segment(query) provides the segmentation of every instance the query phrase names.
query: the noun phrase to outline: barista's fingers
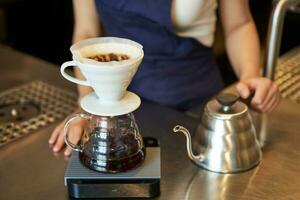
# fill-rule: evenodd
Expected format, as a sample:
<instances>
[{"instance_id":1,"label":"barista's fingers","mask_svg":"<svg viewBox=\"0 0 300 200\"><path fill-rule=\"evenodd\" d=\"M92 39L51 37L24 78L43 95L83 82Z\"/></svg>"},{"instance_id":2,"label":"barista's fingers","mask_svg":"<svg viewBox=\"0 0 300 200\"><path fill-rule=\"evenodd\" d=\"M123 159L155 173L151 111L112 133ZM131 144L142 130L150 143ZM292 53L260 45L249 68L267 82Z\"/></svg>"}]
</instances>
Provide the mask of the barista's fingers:
<instances>
[{"instance_id":1,"label":"barista's fingers","mask_svg":"<svg viewBox=\"0 0 300 200\"><path fill-rule=\"evenodd\" d=\"M242 82L240 82L236 85L236 89L238 93L239 93L241 97L245 99L249 97L248 96L250 95L250 90L248 86L246 86L248 85Z\"/></svg>"},{"instance_id":2,"label":"barista's fingers","mask_svg":"<svg viewBox=\"0 0 300 200\"><path fill-rule=\"evenodd\" d=\"M273 111L280 102L281 98L279 91L278 93L276 93L274 97L266 107L265 110L266 108L266 112L270 112Z\"/></svg>"},{"instance_id":3,"label":"barista's fingers","mask_svg":"<svg viewBox=\"0 0 300 200\"><path fill-rule=\"evenodd\" d=\"M277 100L271 108L272 111L280 104L281 100L282 96L281 98L281 93L278 93Z\"/></svg>"},{"instance_id":4,"label":"barista's fingers","mask_svg":"<svg viewBox=\"0 0 300 200\"><path fill-rule=\"evenodd\" d=\"M59 136L54 147L53 148L54 153L55 152L59 152L62 148L64 145L64 136L61 132L61 134L59 134Z\"/></svg>"},{"instance_id":5,"label":"barista's fingers","mask_svg":"<svg viewBox=\"0 0 300 200\"><path fill-rule=\"evenodd\" d=\"M65 157L66 156L70 156L72 153L72 148L69 147L68 146L64 152Z\"/></svg>"},{"instance_id":6,"label":"barista's fingers","mask_svg":"<svg viewBox=\"0 0 300 200\"><path fill-rule=\"evenodd\" d=\"M271 98L263 108L264 112L270 112L272 111L271 107L272 108L274 104L278 101L279 98L280 100L280 94L279 92L275 92L272 96Z\"/></svg>"},{"instance_id":7,"label":"barista's fingers","mask_svg":"<svg viewBox=\"0 0 300 200\"><path fill-rule=\"evenodd\" d=\"M81 137L83 132L83 127L80 125L75 125L71 127L70 126L69 140L71 143L76 144L77 144Z\"/></svg>"},{"instance_id":8,"label":"barista's fingers","mask_svg":"<svg viewBox=\"0 0 300 200\"><path fill-rule=\"evenodd\" d=\"M251 102L254 107L260 111L262 111L262 104L267 96L268 92L268 90L270 87L272 83L272 81L268 79L264 78L256 78L258 79L253 79L251 82L252 85L255 89L255 94Z\"/></svg>"},{"instance_id":9,"label":"barista's fingers","mask_svg":"<svg viewBox=\"0 0 300 200\"><path fill-rule=\"evenodd\" d=\"M276 92L275 94L273 94L271 99L266 103L268 104L263 104L265 105L259 107L260 111L263 112L269 112L272 105L276 102L277 96Z\"/></svg>"},{"instance_id":10,"label":"barista's fingers","mask_svg":"<svg viewBox=\"0 0 300 200\"><path fill-rule=\"evenodd\" d=\"M48 144L54 144L62 130L64 125L64 123L60 123L55 129L52 133L48 142L50 143Z\"/></svg>"},{"instance_id":11,"label":"barista's fingers","mask_svg":"<svg viewBox=\"0 0 300 200\"><path fill-rule=\"evenodd\" d=\"M271 84L271 85L267 95L263 102L261 106L263 108L261 109L267 110L267 108L270 108L270 104L272 104L274 101L272 103L269 103L273 100L272 99L276 98L278 93L279 93L278 87L274 82L272 83Z\"/></svg>"},{"instance_id":12,"label":"barista's fingers","mask_svg":"<svg viewBox=\"0 0 300 200\"><path fill-rule=\"evenodd\" d=\"M80 140L81 137L84 129L81 123L79 121L78 125L77 123L70 127L69 131L68 135L69 133L69 140L72 144L77 145ZM73 150L69 147L67 147L64 153L65 156L67 156L71 155L72 151Z\"/></svg>"}]
</instances>

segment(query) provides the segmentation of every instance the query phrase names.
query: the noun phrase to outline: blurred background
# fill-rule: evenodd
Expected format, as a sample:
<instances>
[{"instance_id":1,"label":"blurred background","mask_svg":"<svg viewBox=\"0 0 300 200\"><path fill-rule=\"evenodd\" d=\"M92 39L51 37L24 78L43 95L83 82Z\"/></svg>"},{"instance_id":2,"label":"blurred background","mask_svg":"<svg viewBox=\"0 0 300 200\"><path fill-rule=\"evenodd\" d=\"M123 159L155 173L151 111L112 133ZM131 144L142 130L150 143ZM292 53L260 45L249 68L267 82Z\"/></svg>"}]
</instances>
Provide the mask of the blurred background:
<instances>
[{"instance_id":1,"label":"blurred background","mask_svg":"<svg viewBox=\"0 0 300 200\"><path fill-rule=\"evenodd\" d=\"M15 49L48 61L55 64L59 65L65 61L71 59L69 48L71 43L73 24L73 17L72 0L0 0L0 43L10 46ZM300 44L300 8L296 12L288 12L285 19L282 43L280 53L284 53ZM257 26L262 46L262 50L265 43L268 22L273 0L249 0L253 16ZM232 71L225 52L223 36L220 23L218 25L216 36L216 40L214 46L214 51L226 84L227 85L237 80Z\"/></svg>"}]
</instances>

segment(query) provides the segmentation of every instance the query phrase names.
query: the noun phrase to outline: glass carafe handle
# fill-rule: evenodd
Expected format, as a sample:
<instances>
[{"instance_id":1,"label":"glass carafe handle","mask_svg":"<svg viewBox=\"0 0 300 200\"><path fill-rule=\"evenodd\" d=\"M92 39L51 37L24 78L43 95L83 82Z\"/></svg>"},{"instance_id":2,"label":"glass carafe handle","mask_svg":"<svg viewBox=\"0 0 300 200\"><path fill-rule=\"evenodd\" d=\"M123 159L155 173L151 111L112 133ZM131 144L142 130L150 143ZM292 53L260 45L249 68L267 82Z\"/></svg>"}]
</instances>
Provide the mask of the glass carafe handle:
<instances>
[{"instance_id":1,"label":"glass carafe handle","mask_svg":"<svg viewBox=\"0 0 300 200\"><path fill-rule=\"evenodd\" d=\"M73 120L82 118L87 120L91 119L91 116L83 113L79 113L81 114L74 114L68 117L64 125L64 139L66 144L74 150L77 151L81 152L83 151L82 146L74 144L73 143L69 141L68 136L68 128L70 124Z\"/></svg>"}]
</instances>

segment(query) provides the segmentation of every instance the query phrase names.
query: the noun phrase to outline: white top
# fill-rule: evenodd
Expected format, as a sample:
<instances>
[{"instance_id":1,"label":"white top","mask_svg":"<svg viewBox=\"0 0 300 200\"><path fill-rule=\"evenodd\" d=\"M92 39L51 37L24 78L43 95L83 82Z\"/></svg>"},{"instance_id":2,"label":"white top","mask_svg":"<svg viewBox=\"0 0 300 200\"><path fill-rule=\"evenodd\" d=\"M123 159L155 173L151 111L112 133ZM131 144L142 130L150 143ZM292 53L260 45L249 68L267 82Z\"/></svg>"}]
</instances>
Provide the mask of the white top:
<instances>
[{"instance_id":1,"label":"white top","mask_svg":"<svg viewBox=\"0 0 300 200\"><path fill-rule=\"evenodd\" d=\"M190 37L194 38L206 46L211 47L213 43L214 39L215 26L216 20L216 16L217 0L173 0L172 5L171 13L173 26L177 35L184 37Z\"/></svg>"}]
</instances>

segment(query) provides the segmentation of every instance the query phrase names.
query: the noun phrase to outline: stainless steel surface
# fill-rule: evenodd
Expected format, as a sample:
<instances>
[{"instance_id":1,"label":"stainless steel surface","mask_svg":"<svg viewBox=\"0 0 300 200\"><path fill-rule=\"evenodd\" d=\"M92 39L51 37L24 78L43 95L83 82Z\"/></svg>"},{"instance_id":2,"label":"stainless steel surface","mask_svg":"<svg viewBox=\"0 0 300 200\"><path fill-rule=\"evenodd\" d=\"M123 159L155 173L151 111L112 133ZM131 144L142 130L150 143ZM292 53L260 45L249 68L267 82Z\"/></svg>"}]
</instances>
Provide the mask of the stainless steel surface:
<instances>
[{"instance_id":1,"label":"stainless steel surface","mask_svg":"<svg viewBox=\"0 0 300 200\"><path fill-rule=\"evenodd\" d=\"M285 15L288 9L293 6L300 4L300 0L279 0L274 7L271 14L270 19L268 30L266 48L266 57L264 61L264 76L269 78L273 80L274 76L275 68L277 64L277 59L278 59L281 42L282 32Z\"/></svg>"},{"instance_id":2,"label":"stainless steel surface","mask_svg":"<svg viewBox=\"0 0 300 200\"><path fill-rule=\"evenodd\" d=\"M58 88L41 81L34 81L27 84L7 90L0 93L0 105L3 109L0 109L0 119L6 119L4 120L0 120L0 147L10 142L14 141L31 133L42 127L47 126L52 123L63 120L68 114L75 110L77 103L77 98L75 94Z\"/></svg>"},{"instance_id":3,"label":"stainless steel surface","mask_svg":"<svg viewBox=\"0 0 300 200\"><path fill-rule=\"evenodd\" d=\"M211 171L225 173L231 173L245 171L250 169L257 165L261 161L262 155L261 148L256 136L255 128L247 107L244 103L237 101L238 97L229 93L222 93L214 99L210 100L207 104L201 121L194 135L193 141L191 141L190 132L185 128L178 125L174 127L173 132L181 132L185 135L187 142L186 141L188 157L199 166ZM198 155L193 154L192 145L193 143L193 149L197 151Z\"/></svg>"},{"instance_id":4,"label":"stainless steel surface","mask_svg":"<svg viewBox=\"0 0 300 200\"><path fill-rule=\"evenodd\" d=\"M177 134L171 134L174 125L181 124L191 130L196 130L198 121L179 112L165 107L143 102L141 107L134 113L142 135L155 137L160 140L161 152L161 195L156 199L172 199L176 200L187 199L191 200L206 199L221 199L230 200L234 199L259 200L271 200L300 199L300 172L299 168L300 162L300 123L300 105L288 100L284 99L277 109L267 116L268 122L262 126L264 131L259 131L258 138L264 141L263 154L263 159L259 166L245 173L233 174L219 174L203 170L192 163L186 155L185 138ZM26 199L45 200L64 200L69 198L63 180L67 162L62 153L55 155L48 146L48 140L55 123L24 138L4 146L0 150L0 199L22 200ZM74 86L61 78L59 70L52 65L26 55L16 52L4 47L0 47L0 91L24 83L39 79L65 89L75 90Z\"/></svg>"},{"instance_id":5,"label":"stainless steel surface","mask_svg":"<svg viewBox=\"0 0 300 200\"><path fill-rule=\"evenodd\" d=\"M12 103L2 103L0 106L0 124L11 123L16 122L20 122L28 120L31 118L36 116L39 115L40 111L40 106L32 102L27 102L20 100L22 101L17 100L19 101L15 101Z\"/></svg>"},{"instance_id":6,"label":"stainless steel surface","mask_svg":"<svg viewBox=\"0 0 300 200\"><path fill-rule=\"evenodd\" d=\"M289 99L298 103L300 103L300 46L283 55L279 60L279 62L276 68L275 77L275 81L279 87L280 92L282 97L285 98Z\"/></svg>"}]
</instances>

